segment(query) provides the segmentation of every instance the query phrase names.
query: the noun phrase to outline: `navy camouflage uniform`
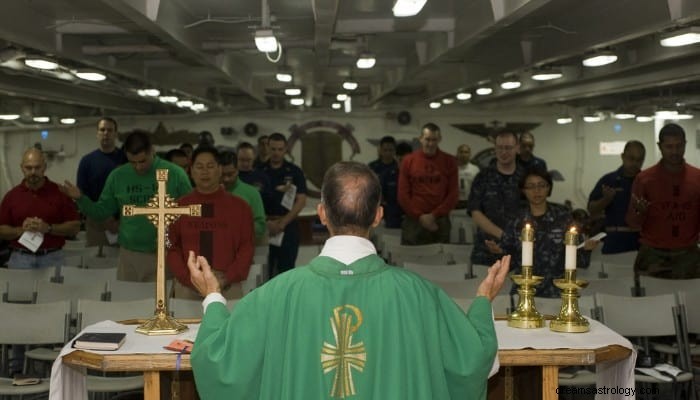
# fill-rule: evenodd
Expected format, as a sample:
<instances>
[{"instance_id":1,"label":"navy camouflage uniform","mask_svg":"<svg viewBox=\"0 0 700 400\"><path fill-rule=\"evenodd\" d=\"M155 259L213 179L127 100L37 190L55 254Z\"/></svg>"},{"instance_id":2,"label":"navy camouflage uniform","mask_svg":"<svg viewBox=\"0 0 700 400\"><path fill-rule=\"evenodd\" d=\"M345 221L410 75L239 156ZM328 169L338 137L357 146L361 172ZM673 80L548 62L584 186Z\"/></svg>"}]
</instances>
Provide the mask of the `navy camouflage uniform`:
<instances>
[{"instance_id":1,"label":"navy camouflage uniform","mask_svg":"<svg viewBox=\"0 0 700 400\"><path fill-rule=\"evenodd\" d=\"M521 231L526 223L531 223L534 229L533 274L544 277L543 282L536 287L536 296L554 298L560 297L560 290L553 285L553 280L564 276L565 252L564 237L567 230L574 225L570 210L562 205L548 202L545 214L541 216L535 217L530 214L529 207L521 208L518 216L508 222L499 245L504 252L512 255L511 264L511 270L518 274L521 270L522 262ZM577 268L588 268L590 261L590 251L578 249L577 254ZM579 233L579 242L584 241ZM511 292L516 293L515 284Z\"/></svg>"},{"instance_id":2,"label":"navy camouflage uniform","mask_svg":"<svg viewBox=\"0 0 700 400\"><path fill-rule=\"evenodd\" d=\"M525 172L519 165L511 176L502 174L496 169L495 163L487 168L480 171L474 179L469 197L467 201L467 211L469 215L476 210L481 211L489 220L502 229L506 226L507 222L515 218L522 203L521 191L518 186L521 179ZM500 257L491 253L485 245L485 240L498 240L477 228L474 246L471 256L471 263L482 265L491 265Z\"/></svg>"}]
</instances>

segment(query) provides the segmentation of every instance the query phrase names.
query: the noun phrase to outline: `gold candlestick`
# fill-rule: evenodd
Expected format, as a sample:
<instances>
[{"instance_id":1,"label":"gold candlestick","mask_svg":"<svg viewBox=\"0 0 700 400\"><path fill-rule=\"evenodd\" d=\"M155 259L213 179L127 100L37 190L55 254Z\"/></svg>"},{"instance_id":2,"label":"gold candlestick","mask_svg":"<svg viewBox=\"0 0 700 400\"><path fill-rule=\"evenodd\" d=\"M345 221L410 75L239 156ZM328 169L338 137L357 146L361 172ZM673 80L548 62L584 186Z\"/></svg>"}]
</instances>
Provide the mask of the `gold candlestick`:
<instances>
[{"instance_id":1,"label":"gold candlestick","mask_svg":"<svg viewBox=\"0 0 700 400\"><path fill-rule=\"evenodd\" d=\"M515 284L519 286L518 290L519 298L518 304L514 312L508 316L508 326L518 328L530 329L535 328L543 328L545 323L544 318L538 311L534 301L535 287L542 282L543 277L532 275L532 265L522 265L522 274L512 274L511 278ZM534 231L528 223L523 229L521 233L521 240L524 242L534 242Z\"/></svg>"},{"instance_id":2,"label":"gold candlestick","mask_svg":"<svg viewBox=\"0 0 700 400\"><path fill-rule=\"evenodd\" d=\"M564 279L554 279L555 286L561 289L562 304L559 315L555 319L550 322L550 330L559 332L576 333L586 332L590 330L589 322L580 314L578 303L579 291L588 285L588 281L576 279L576 269L566 267ZM575 246L577 243L577 232L573 229L566 233L564 242L566 246Z\"/></svg>"}]
</instances>

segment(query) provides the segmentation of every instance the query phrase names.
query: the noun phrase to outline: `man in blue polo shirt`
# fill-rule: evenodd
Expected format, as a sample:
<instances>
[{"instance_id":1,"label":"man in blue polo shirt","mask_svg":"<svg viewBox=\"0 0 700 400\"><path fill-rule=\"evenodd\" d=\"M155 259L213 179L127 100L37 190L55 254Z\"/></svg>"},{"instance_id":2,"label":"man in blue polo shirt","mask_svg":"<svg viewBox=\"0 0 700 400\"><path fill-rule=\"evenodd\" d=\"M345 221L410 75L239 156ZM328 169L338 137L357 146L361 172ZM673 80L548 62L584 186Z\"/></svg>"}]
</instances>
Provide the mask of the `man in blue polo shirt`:
<instances>
[{"instance_id":1,"label":"man in blue polo shirt","mask_svg":"<svg viewBox=\"0 0 700 400\"><path fill-rule=\"evenodd\" d=\"M597 183L589 196L588 209L592 217L604 215L606 236L602 249L602 254L612 254L639 250L639 230L628 226L625 220L628 205L630 201L632 184L636 176L641 170L645 157L645 147L641 142L633 140L627 142L621 155L622 161L622 166L616 170L603 176Z\"/></svg>"}]
</instances>

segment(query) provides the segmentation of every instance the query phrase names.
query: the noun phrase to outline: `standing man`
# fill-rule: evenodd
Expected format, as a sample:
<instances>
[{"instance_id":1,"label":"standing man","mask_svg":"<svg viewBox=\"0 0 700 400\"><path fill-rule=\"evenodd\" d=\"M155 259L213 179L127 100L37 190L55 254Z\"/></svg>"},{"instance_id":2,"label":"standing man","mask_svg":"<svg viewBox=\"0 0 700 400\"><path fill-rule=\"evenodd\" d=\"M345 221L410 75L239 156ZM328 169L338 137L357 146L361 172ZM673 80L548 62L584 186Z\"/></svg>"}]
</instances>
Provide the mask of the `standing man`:
<instances>
[{"instance_id":1,"label":"standing man","mask_svg":"<svg viewBox=\"0 0 700 400\"><path fill-rule=\"evenodd\" d=\"M521 192L518 186L525 171L516 163L516 157L518 153L518 138L514 132L499 132L495 138L495 150L496 156L495 163L480 172L476 177L472 185L470 194L467 204L467 211L478 228L471 257L472 264L491 265L498 257L491 253L486 244L486 240L496 240L502 236L507 222L517 217L521 202Z\"/></svg>"},{"instance_id":2,"label":"standing man","mask_svg":"<svg viewBox=\"0 0 700 400\"><path fill-rule=\"evenodd\" d=\"M267 135L263 135L258 138L257 143L257 157L255 158L254 165L255 168L261 168L269 159L269 138Z\"/></svg>"},{"instance_id":3,"label":"standing man","mask_svg":"<svg viewBox=\"0 0 700 400\"><path fill-rule=\"evenodd\" d=\"M399 203L406 215L402 224L401 244L416 245L435 243L445 243L449 242L451 224L449 218L449 212L456 207L458 199L457 165L454 157L441 151L438 147L441 137L440 128L432 123L428 123L422 127L420 138L421 148L404 157L399 173L398 196Z\"/></svg>"},{"instance_id":4,"label":"standing man","mask_svg":"<svg viewBox=\"0 0 700 400\"><path fill-rule=\"evenodd\" d=\"M296 217L306 204L306 180L302 170L298 167L284 158L287 151L287 141L285 136L280 133L274 133L269 136L269 159L262 169L269 179L273 189L269 202L266 206L267 224L270 240L268 269L269 267L269 277L273 277L276 273L282 273L295 267L296 260L300 243L300 231Z\"/></svg>"},{"instance_id":5,"label":"standing man","mask_svg":"<svg viewBox=\"0 0 700 400\"><path fill-rule=\"evenodd\" d=\"M635 178L640 171L645 159L645 147L641 142L633 140L627 142L621 155L622 166L616 170L603 176L597 183L589 197L588 210L593 218L603 214L605 222L604 229L608 236L603 240L602 254L610 254L635 251L639 248L639 229L630 227L625 220L626 215L631 196L632 184Z\"/></svg>"},{"instance_id":6,"label":"standing man","mask_svg":"<svg viewBox=\"0 0 700 400\"><path fill-rule=\"evenodd\" d=\"M640 246L634 266L637 283L639 274L670 279L683 279L700 278L700 250L697 246L700 229L700 170L686 163L684 157L686 142L684 129L680 126L672 123L666 125L660 130L658 146L662 157L659 163L639 173L633 182L631 199L627 211L627 223L632 227L640 228Z\"/></svg>"},{"instance_id":7,"label":"standing man","mask_svg":"<svg viewBox=\"0 0 700 400\"><path fill-rule=\"evenodd\" d=\"M529 132L523 132L520 137L520 147L519 154L517 159L519 164L526 170L535 167L548 171L548 169L546 161L534 155L533 153L535 145L535 139L533 134Z\"/></svg>"},{"instance_id":8,"label":"standing man","mask_svg":"<svg viewBox=\"0 0 700 400\"><path fill-rule=\"evenodd\" d=\"M241 142L237 148L237 166L239 178L244 182L255 187L259 192L266 208L268 204L273 189L268 176L259 169L261 168L255 167L256 154L254 146L247 142Z\"/></svg>"},{"instance_id":9,"label":"standing man","mask_svg":"<svg viewBox=\"0 0 700 400\"><path fill-rule=\"evenodd\" d=\"M398 199L399 166L405 156L413 151L411 145L406 142L399 142L396 148L397 162L395 166L384 170L379 177L382 190L382 203L385 227L393 229L397 229L401 228L404 213L399 204Z\"/></svg>"},{"instance_id":10,"label":"standing man","mask_svg":"<svg viewBox=\"0 0 700 400\"><path fill-rule=\"evenodd\" d=\"M205 298L205 312L191 359L197 387L202 399L228 399L233 392L243 397L296 400L337 398L418 400L467 398L486 399L488 376L497 370L497 341L490 303L502 285L509 267L509 256L495 264L477 290L475 299L466 315L442 289L403 269L389 266L379 257L368 238L371 229L380 223L382 211L379 205L381 193L377 176L366 166L356 162L340 162L331 167L325 175L322 187L322 201L317 208L320 219L331 234L320 255L305 266L277 278L251 293L229 313L206 258L191 254L188 263L193 283Z\"/></svg>"},{"instance_id":11,"label":"standing man","mask_svg":"<svg viewBox=\"0 0 700 400\"><path fill-rule=\"evenodd\" d=\"M141 207L145 206L157 191L156 169L167 169L169 173L166 188L169 195L173 198L178 198L192 191L189 179L184 170L178 166L156 156L148 134L141 132L134 132L127 137L124 147L128 163L115 169L108 177L99 199L95 202L81 193L79 188L66 181L64 189L67 195L74 199L80 210L88 217L98 219L106 218L122 211L122 206L131 204ZM154 281L156 277L156 251L157 247L156 228L145 216L135 216L121 219L118 239L120 246L117 279L127 281Z\"/></svg>"},{"instance_id":12,"label":"standing man","mask_svg":"<svg viewBox=\"0 0 700 400\"><path fill-rule=\"evenodd\" d=\"M472 184L476 176L480 171L479 167L471 163L470 164L471 154L471 150L470 146L466 144L463 144L458 147L456 156L458 165L459 193L459 201L456 208L462 209L466 208L468 199Z\"/></svg>"},{"instance_id":13,"label":"standing man","mask_svg":"<svg viewBox=\"0 0 700 400\"><path fill-rule=\"evenodd\" d=\"M378 159L375 160L369 163L369 167L374 171L377 176L381 176L383 172L389 169L399 167L396 158L396 140L391 136L384 136L380 141L378 148Z\"/></svg>"},{"instance_id":14,"label":"standing man","mask_svg":"<svg viewBox=\"0 0 700 400\"><path fill-rule=\"evenodd\" d=\"M174 296L178 298L193 299L202 299L191 283L187 262L189 251L194 251L210 260L216 267L213 272L226 299L241 298L243 294L240 282L247 278L254 251L253 219L251 209L244 200L227 192L220 183L222 174L218 151L213 148L200 146L193 153L191 174L196 187L192 192L178 199L178 205L202 204L202 217L182 216L170 226L168 234L170 245L167 252L167 265L175 277Z\"/></svg>"},{"instance_id":15,"label":"standing man","mask_svg":"<svg viewBox=\"0 0 700 400\"><path fill-rule=\"evenodd\" d=\"M79 163L77 174L77 186L85 195L93 201L97 201L102 191L108 176L113 170L127 161L124 152L116 146L116 139L118 135L118 126L115 119L108 117L103 117L97 123L97 136L99 147L95 150L82 157ZM101 247L110 244L107 239L105 231L109 231L114 234L118 233L119 225L119 214L114 214L103 220L96 220L92 218L86 218L85 224L86 234L86 247L97 246Z\"/></svg>"},{"instance_id":16,"label":"standing man","mask_svg":"<svg viewBox=\"0 0 700 400\"><path fill-rule=\"evenodd\" d=\"M222 170L221 182L227 191L245 200L252 210L255 234L256 245L267 244L266 229L266 217L263 202L259 192L256 188L244 182L238 177L239 173L237 167L237 158L235 153L231 151L220 153L220 162Z\"/></svg>"},{"instance_id":17,"label":"standing man","mask_svg":"<svg viewBox=\"0 0 700 400\"><path fill-rule=\"evenodd\" d=\"M71 199L61 192L58 185L45 177L46 161L42 152L34 147L24 152L20 166L24 177L21 183L9 191L4 197L0 206L0 239L10 241L11 255L7 264L9 268L27 269L64 265L64 257L62 249L65 243L65 237L75 236L80 230L79 215ZM20 243L19 239L24 233L44 236L36 251L31 250Z\"/></svg>"}]
</instances>

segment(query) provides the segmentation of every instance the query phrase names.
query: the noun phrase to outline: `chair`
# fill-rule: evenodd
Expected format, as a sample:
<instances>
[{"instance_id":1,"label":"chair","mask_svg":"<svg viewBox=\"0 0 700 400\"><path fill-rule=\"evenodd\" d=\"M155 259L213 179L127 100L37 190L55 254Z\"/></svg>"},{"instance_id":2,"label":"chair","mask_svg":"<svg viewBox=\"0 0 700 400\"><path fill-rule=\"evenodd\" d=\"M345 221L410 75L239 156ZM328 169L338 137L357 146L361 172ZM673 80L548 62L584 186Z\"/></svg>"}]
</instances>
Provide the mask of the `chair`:
<instances>
[{"instance_id":1,"label":"chair","mask_svg":"<svg viewBox=\"0 0 700 400\"><path fill-rule=\"evenodd\" d=\"M244 296L249 293L256 288L263 284L263 273L264 269L263 264L252 264L249 270L249 273L247 279L241 282L242 290Z\"/></svg>"},{"instance_id":2,"label":"chair","mask_svg":"<svg viewBox=\"0 0 700 400\"><path fill-rule=\"evenodd\" d=\"M0 303L0 321L6 321L0 331L0 343L2 347L2 370L6 372L8 365L8 345L18 346L31 345L62 345L68 339L68 329L70 321L70 304L68 300L39 304L22 304Z\"/></svg>"},{"instance_id":3,"label":"chair","mask_svg":"<svg viewBox=\"0 0 700 400\"><path fill-rule=\"evenodd\" d=\"M618 296L631 296L634 292L634 283L632 278L626 279L617 278L619 279L592 279L588 281L589 283L587 287L582 291L586 295L593 295L599 293L610 294Z\"/></svg>"},{"instance_id":4,"label":"chair","mask_svg":"<svg viewBox=\"0 0 700 400\"><path fill-rule=\"evenodd\" d=\"M202 301L198 300L191 300L175 298L170 299L170 304L169 311L172 312L172 315L177 318L202 318L203 312Z\"/></svg>"},{"instance_id":5,"label":"chair","mask_svg":"<svg viewBox=\"0 0 700 400\"><path fill-rule=\"evenodd\" d=\"M0 268L0 280L9 282L9 286L7 289L7 295L2 300L6 302L22 302L29 303L34 301L34 297L36 290L36 282L39 281L49 282L56 272L55 267L49 267L45 268L21 269Z\"/></svg>"},{"instance_id":6,"label":"chair","mask_svg":"<svg viewBox=\"0 0 700 400\"><path fill-rule=\"evenodd\" d=\"M700 289L700 279L665 279L646 276L640 276L640 286L642 290L642 294L648 296L654 296L664 294L668 294L680 292L684 292L688 293Z\"/></svg>"},{"instance_id":7,"label":"chair","mask_svg":"<svg viewBox=\"0 0 700 400\"><path fill-rule=\"evenodd\" d=\"M412 257L420 257L433 255L442 253L442 244L438 243L412 246L406 245L393 245L395 244L388 245L386 250L389 257L390 262L397 263L396 259L399 257L403 257L407 261Z\"/></svg>"},{"instance_id":8,"label":"chair","mask_svg":"<svg viewBox=\"0 0 700 400\"><path fill-rule=\"evenodd\" d=\"M455 263L453 259L451 254L437 253L438 254L422 255L424 256L416 255L404 255L400 254L392 256L392 261L390 262L394 265L400 266L407 262L410 262L418 264L433 265L447 265Z\"/></svg>"},{"instance_id":9,"label":"chair","mask_svg":"<svg viewBox=\"0 0 700 400\"><path fill-rule=\"evenodd\" d=\"M599 278L606 279L633 279L634 273L633 264L624 264L606 263L602 263L600 269L599 274Z\"/></svg>"},{"instance_id":10,"label":"chair","mask_svg":"<svg viewBox=\"0 0 700 400\"><path fill-rule=\"evenodd\" d=\"M434 265L404 262L403 266L406 269L416 273L426 279L435 282L458 282L466 279L466 275L468 272L468 264Z\"/></svg>"},{"instance_id":11,"label":"chair","mask_svg":"<svg viewBox=\"0 0 700 400\"><path fill-rule=\"evenodd\" d=\"M36 395L49 392L49 378L40 379L42 381L38 384L23 386L16 386L12 384L13 379L0 377L0 397L9 396L23 396Z\"/></svg>"},{"instance_id":12,"label":"chair","mask_svg":"<svg viewBox=\"0 0 700 400\"><path fill-rule=\"evenodd\" d=\"M254 256L258 256L258 255L267 257L267 256L269 252L269 246L267 245L262 245L260 246L256 246L254 252Z\"/></svg>"},{"instance_id":13,"label":"chair","mask_svg":"<svg viewBox=\"0 0 700 400\"><path fill-rule=\"evenodd\" d=\"M155 299L156 289L156 282L137 282L114 280L116 281L108 281L105 299L109 301L118 301L116 302L147 299ZM166 280L165 294L167 296L170 292L172 285L172 280Z\"/></svg>"},{"instance_id":14,"label":"chair","mask_svg":"<svg viewBox=\"0 0 700 400\"><path fill-rule=\"evenodd\" d=\"M84 268L95 269L116 269L118 265L118 257L109 257L87 256L83 256L82 265Z\"/></svg>"},{"instance_id":15,"label":"chair","mask_svg":"<svg viewBox=\"0 0 700 400\"><path fill-rule=\"evenodd\" d=\"M66 284L77 284L113 281L117 280L117 268L100 268L96 269L92 268L81 268L73 266L64 266L57 268L59 278L59 282Z\"/></svg>"},{"instance_id":16,"label":"chair","mask_svg":"<svg viewBox=\"0 0 700 400\"><path fill-rule=\"evenodd\" d=\"M666 336L675 336L678 341L682 343L680 324L678 317L677 303L676 296L672 294L644 297L617 296L603 293L596 293L596 302L601 312L602 321L610 328L622 336L646 338ZM651 376L640 373L635 373L635 381L643 383L662 384L667 382ZM676 383L692 382L692 373L684 372L676 377Z\"/></svg>"},{"instance_id":17,"label":"chair","mask_svg":"<svg viewBox=\"0 0 700 400\"><path fill-rule=\"evenodd\" d=\"M457 282L434 282L435 285L443 289L448 295L450 297L454 299L465 298L472 298L476 296L477 289L481 282L480 280L470 279L472 280L464 280ZM506 293L498 293L501 294L508 294Z\"/></svg>"},{"instance_id":18,"label":"chair","mask_svg":"<svg viewBox=\"0 0 700 400\"><path fill-rule=\"evenodd\" d=\"M389 248L393 246L401 246L401 229L394 230L385 228L382 234L378 236L377 242L378 244L377 249L381 255L384 259L389 259Z\"/></svg>"},{"instance_id":19,"label":"chair","mask_svg":"<svg viewBox=\"0 0 700 400\"><path fill-rule=\"evenodd\" d=\"M611 264L622 265L633 266L637 255L637 251L626 252L613 254L600 254L600 260L605 264Z\"/></svg>"},{"instance_id":20,"label":"chair","mask_svg":"<svg viewBox=\"0 0 700 400\"><path fill-rule=\"evenodd\" d=\"M320 251L320 247L317 245L307 245L303 246L299 246L299 249L296 262L296 266L303 266L308 264L311 260L319 255Z\"/></svg>"},{"instance_id":21,"label":"chair","mask_svg":"<svg viewBox=\"0 0 700 400\"><path fill-rule=\"evenodd\" d=\"M475 227L471 218L466 214L466 210L459 210L459 214L451 213L450 216L451 227L450 234L450 243L469 244L474 243L474 235Z\"/></svg>"},{"instance_id":22,"label":"chair","mask_svg":"<svg viewBox=\"0 0 700 400\"><path fill-rule=\"evenodd\" d=\"M442 243L442 252L447 254L451 254L453 259L457 262L465 263L469 262L471 254L473 250L474 245L464 244L450 244Z\"/></svg>"}]
</instances>

